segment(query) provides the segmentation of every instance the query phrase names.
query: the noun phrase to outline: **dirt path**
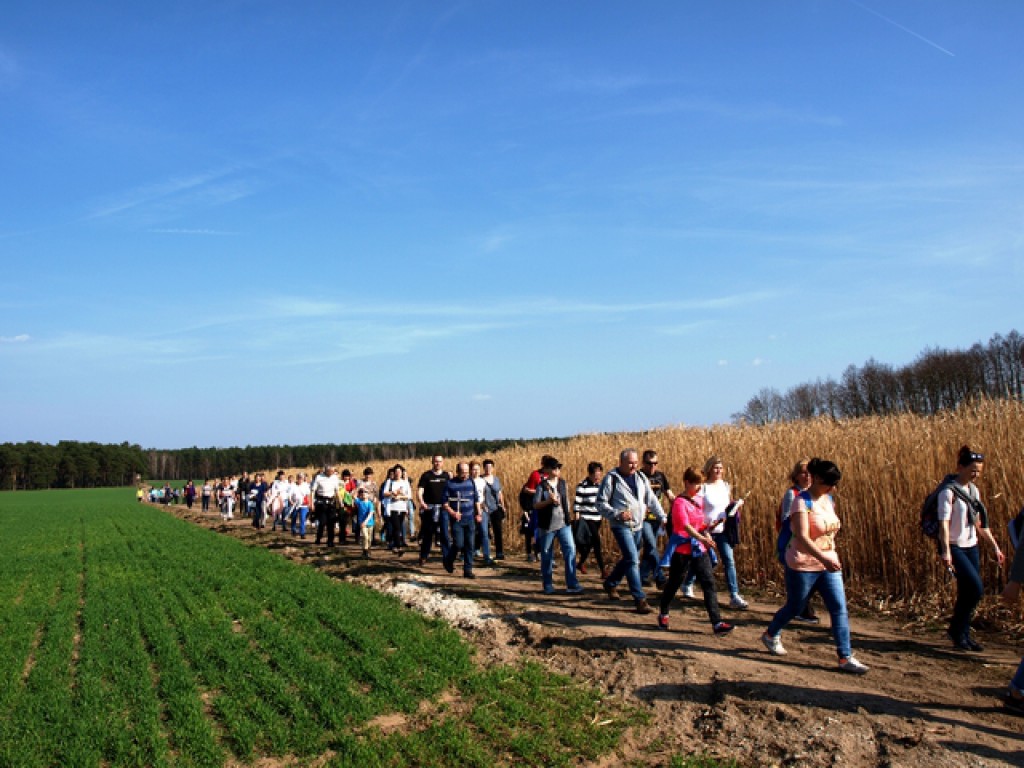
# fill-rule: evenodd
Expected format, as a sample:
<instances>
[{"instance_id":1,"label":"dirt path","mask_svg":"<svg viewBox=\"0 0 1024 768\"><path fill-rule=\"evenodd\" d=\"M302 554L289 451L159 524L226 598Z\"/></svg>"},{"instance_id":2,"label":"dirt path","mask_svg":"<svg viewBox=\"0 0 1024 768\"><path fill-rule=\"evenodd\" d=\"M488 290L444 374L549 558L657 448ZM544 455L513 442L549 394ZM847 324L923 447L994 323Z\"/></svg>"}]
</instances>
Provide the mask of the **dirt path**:
<instances>
[{"instance_id":1,"label":"dirt path","mask_svg":"<svg viewBox=\"0 0 1024 768\"><path fill-rule=\"evenodd\" d=\"M704 752L754 766L901 766L911 767L1024 766L1024 719L1003 710L1000 697L1020 658L1019 650L987 642L985 653L970 655L954 652L939 633L910 633L891 620L855 613L851 618L854 652L872 670L864 678L839 674L828 624L812 627L792 625L783 634L787 657L770 657L758 639L780 602L777 598L752 599L748 612L723 611L737 629L724 639L713 636L700 600L677 599L672 608L670 632L658 629L654 617L634 614L631 600L609 601L593 573L580 577L587 591L581 595L542 595L538 568L517 558L496 569L478 568L473 581L445 573L438 558L421 568L412 554L400 559L378 548L367 562L352 544L329 552L306 541L251 528L246 520L223 524L218 517L172 508L176 513L200 524L276 550L292 559L400 596L408 605L449 618L476 644L482 664L499 663L529 656L553 669L599 685L608 694L650 710L649 723L629 730L617 754L602 760L601 766L628 764L664 765L675 754Z\"/></svg>"}]
</instances>

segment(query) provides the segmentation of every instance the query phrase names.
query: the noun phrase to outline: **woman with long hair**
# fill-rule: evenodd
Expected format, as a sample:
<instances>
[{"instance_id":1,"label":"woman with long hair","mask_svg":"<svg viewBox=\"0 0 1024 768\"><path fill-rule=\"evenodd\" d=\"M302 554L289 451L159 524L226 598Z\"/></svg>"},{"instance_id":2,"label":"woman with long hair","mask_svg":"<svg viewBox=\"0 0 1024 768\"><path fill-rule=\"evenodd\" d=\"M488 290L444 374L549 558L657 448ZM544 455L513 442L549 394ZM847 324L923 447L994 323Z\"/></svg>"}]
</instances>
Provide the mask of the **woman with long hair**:
<instances>
[{"instance_id":1,"label":"woman with long hair","mask_svg":"<svg viewBox=\"0 0 1024 768\"><path fill-rule=\"evenodd\" d=\"M781 632L789 622L803 610L812 589L817 589L829 611L841 672L864 675L869 669L852 655L850 640L849 620L840 559L835 549L835 536L842 525L835 511L832 493L841 479L840 469L831 461L815 458L807 464L812 479L809 488L794 497L790 512L791 538L786 547L786 576L787 602L775 615L762 637L762 642L772 655L785 655L786 651L781 642Z\"/></svg>"}]
</instances>

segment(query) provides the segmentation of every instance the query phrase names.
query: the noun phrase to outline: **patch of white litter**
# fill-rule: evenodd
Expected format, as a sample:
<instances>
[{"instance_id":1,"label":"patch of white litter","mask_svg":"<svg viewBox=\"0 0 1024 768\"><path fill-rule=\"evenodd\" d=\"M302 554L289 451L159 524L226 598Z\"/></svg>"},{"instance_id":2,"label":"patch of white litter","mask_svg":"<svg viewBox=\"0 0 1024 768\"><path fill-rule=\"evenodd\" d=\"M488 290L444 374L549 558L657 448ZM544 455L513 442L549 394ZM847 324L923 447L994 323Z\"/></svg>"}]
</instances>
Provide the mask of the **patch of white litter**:
<instances>
[{"instance_id":1,"label":"patch of white litter","mask_svg":"<svg viewBox=\"0 0 1024 768\"><path fill-rule=\"evenodd\" d=\"M415 581L398 581L384 587L384 591L394 595L405 605L424 614L444 620L455 626L467 629L479 630L484 628L492 617L480 602L457 597L433 585Z\"/></svg>"}]
</instances>

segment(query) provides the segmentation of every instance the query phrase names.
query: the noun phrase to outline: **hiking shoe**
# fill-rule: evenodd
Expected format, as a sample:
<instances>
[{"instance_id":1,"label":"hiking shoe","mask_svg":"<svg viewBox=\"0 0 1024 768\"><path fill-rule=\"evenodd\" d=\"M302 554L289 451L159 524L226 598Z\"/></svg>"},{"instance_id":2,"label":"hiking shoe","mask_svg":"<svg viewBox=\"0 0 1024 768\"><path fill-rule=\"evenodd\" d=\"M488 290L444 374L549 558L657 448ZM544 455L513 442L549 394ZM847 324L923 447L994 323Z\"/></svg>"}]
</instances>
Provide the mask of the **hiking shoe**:
<instances>
[{"instance_id":1,"label":"hiking shoe","mask_svg":"<svg viewBox=\"0 0 1024 768\"><path fill-rule=\"evenodd\" d=\"M584 592L584 588L580 585L575 585L577 586L567 588L566 591L569 594L580 594Z\"/></svg>"},{"instance_id":2,"label":"hiking shoe","mask_svg":"<svg viewBox=\"0 0 1024 768\"><path fill-rule=\"evenodd\" d=\"M749 606L748 602L743 599L740 595L734 595L730 601L730 607L736 610L747 610Z\"/></svg>"},{"instance_id":3,"label":"hiking shoe","mask_svg":"<svg viewBox=\"0 0 1024 768\"><path fill-rule=\"evenodd\" d=\"M682 588L682 597L693 599L695 596L694 591L694 587L691 585L687 585Z\"/></svg>"},{"instance_id":4,"label":"hiking shoe","mask_svg":"<svg viewBox=\"0 0 1024 768\"><path fill-rule=\"evenodd\" d=\"M721 621L713 625L713 631L715 635L720 636L726 635L732 632L734 628L733 625L723 621Z\"/></svg>"},{"instance_id":5,"label":"hiking shoe","mask_svg":"<svg viewBox=\"0 0 1024 768\"><path fill-rule=\"evenodd\" d=\"M814 615L798 615L793 618L793 621L805 624L812 625L816 625L820 624L820 620L818 616Z\"/></svg>"},{"instance_id":6,"label":"hiking shoe","mask_svg":"<svg viewBox=\"0 0 1024 768\"><path fill-rule=\"evenodd\" d=\"M554 587L552 586L544 586L543 589L543 593L546 595L551 595L555 593Z\"/></svg>"},{"instance_id":7,"label":"hiking shoe","mask_svg":"<svg viewBox=\"0 0 1024 768\"><path fill-rule=\"evenodd\" d=\"M772 655L779 656L783 656L787 654L787 652L783 646L779 636L771 636L766 632L761 635L761 641Z\"/></svg>"},{"instance_id":8,"label":"hiking shoe","mask_svg":"<svg viewBox=\"0 0 1024 768\"><path fill-rule=\"evenodd\" d=\"M653 610L649 604L645 599L637 599L635 602L635 609L638 614L649 614L653 612Z\"/></svg>"},{"instance_id":9,"label":"hiking shoe","mask_svg":"<svg viewBox=\"0 0 1024 768\"><path fill-rule=\"evenodd\" d=\"M657 623L658 627L664 630L669 630L669 618L668 614L659 614L657 619Z\"/></svg>"},{"instance_id":10,"label":"hiking shoe","mask_svg":"<svg viewBox=\"0 0 1024 768\"><path fill-rule=\"evenodd\" d=\"M619 600L620 596L616 587L612 586L605 585L603 587L609 599L614 600Z\"/></svg>"},{"instance_id":11,"label":"hiking shoe","mask_svg":"<svg viewBox=\"0 0 1024 768\"><path fill-rule=\"evenodd\" d=\"M471 571L468 571L463 573L465 579L475 579L476 577L475 573Z\"/></svg>"},{"instance_id":12,"label":"hiking shoe","mask_svg":"<svg viewBox=\"0 0 1024 768\"><path fill-rule=\"evenodd\" d=\"M853 655L845 659L840 659L839 664L839 670L845 673L861 675L867 673L870 668L857 660Z\"/></svg>"},{"instance_id":13,"label":"hiking shoe","mask_svg":"<svg viewBox=\"0 0 1024 768\"><path fill-rule=\"evenodd\" d=\"M667 583L667 578L662 578L658 579L657 578L655 583L658 591L663 591Z\"/></svg>"},{"instance_id":14,"label":"hiking shoe","mask_svg":"<svg viewBox=\"0 0 1024 768\"><path fill-rule=\"evenodd\" d=\"M495 560L502 561L505 559L504 555L502 552L498 552L495 556Z\"/></svg>"},{"instance_id":15,"label":"hiking shoe","mask_svg":"<svg viewBox=\"0 0 1024 768\"><path fill-rule=\"evenodd\" d=\"M969 634L959 638L954 637L951 633L947 633L947 635L956 649L969 652L980 652L984 650L983 646L982 646L971 639Z\"/></svg>"}]
</instances>

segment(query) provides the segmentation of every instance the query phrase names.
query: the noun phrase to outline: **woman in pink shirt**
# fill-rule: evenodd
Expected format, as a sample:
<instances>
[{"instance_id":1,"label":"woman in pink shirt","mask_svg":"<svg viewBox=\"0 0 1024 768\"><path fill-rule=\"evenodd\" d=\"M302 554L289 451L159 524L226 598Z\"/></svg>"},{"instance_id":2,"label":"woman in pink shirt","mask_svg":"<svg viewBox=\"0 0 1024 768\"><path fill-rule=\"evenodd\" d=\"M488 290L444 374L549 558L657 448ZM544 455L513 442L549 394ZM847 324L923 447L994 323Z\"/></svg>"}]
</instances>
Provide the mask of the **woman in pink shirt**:
<instances>
[{"instance_id":1,"label":"woman in pink shirt","mask_svg":"<svg viewBox=\"0 0 1024 768\"><path fill-rule=\"evenodd\" d=\"M712 569L710 551L716 545L707 531L700 488L704 478L700 471L691 466L684 471L684 493L675 498L671 512L672 533L665 556L670 556L668 580L662 592L658 622L660 629L669 629L669 605L689 571L694 573L703 590L705 607L715 635L725 635L732 631L734 627L721 619Z\"/></svg>"}]
</instances>

